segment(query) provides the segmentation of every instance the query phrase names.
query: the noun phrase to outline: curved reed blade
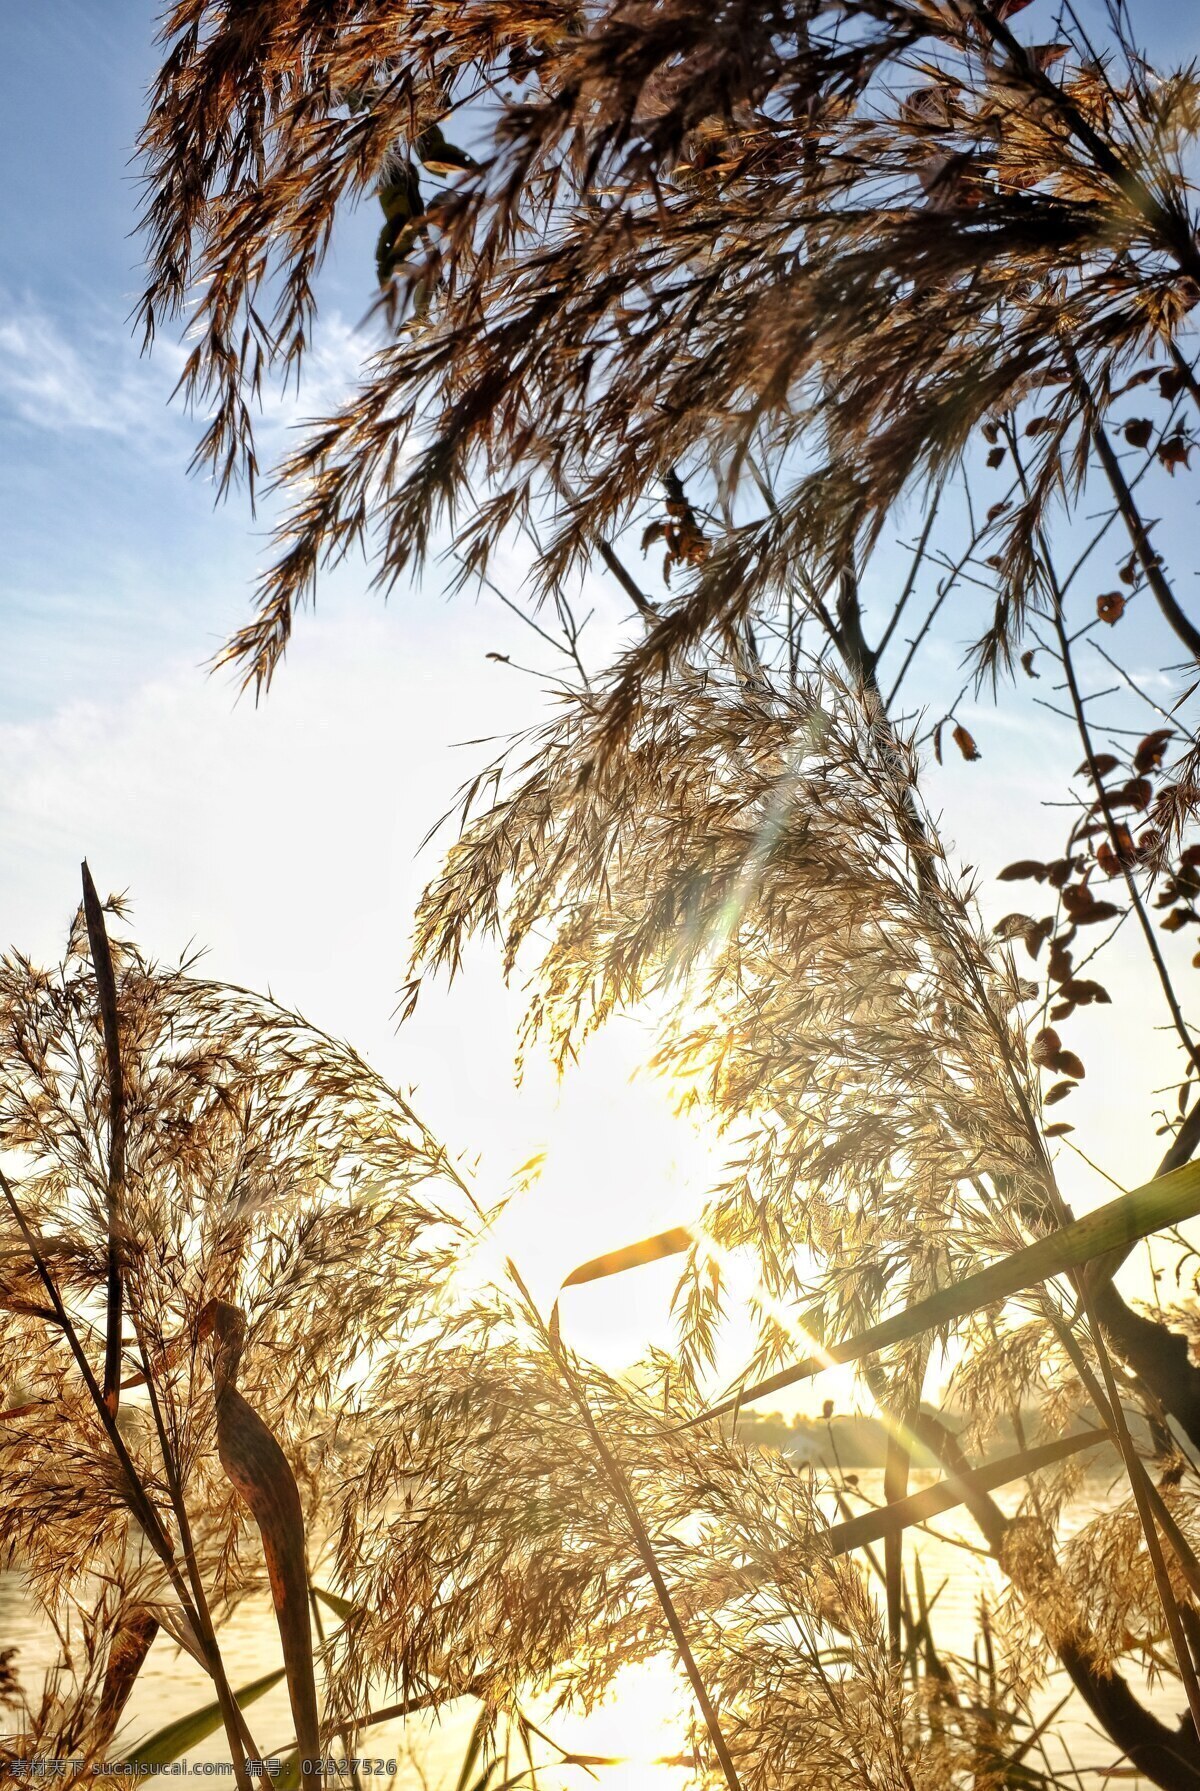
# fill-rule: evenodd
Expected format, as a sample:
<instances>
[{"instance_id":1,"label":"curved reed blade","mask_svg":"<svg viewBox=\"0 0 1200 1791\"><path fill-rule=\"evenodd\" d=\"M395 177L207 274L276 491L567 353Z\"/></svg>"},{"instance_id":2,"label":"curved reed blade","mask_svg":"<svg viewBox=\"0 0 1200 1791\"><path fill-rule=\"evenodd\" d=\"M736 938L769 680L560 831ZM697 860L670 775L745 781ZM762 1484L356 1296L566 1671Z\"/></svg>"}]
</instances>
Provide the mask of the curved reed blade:
<instances>
[{"instance_id":1,"label":"curved reed blade","mask_svg":"<svg viewBox=\"0 0 1200 1791\"><path fill-rule=\"evenodd\" d=\"M636 1267L688 1250L693 1242L691 1230L682 1226L668 1230L589 1260L572 1271L561 1284L563 1288L577 1286L595 1280L619 1274Z\"/></svg>"},{"instance_id":2,"label":"curved reed blade","mask_svg":"<svg viewBox=\"0 0 1200 1791\"><path fill-rule=\"evenodd\" d=\"M352 1602L324 1588L314 1584L311 1589L314 1596L323 1603L344 1622L354 1615L356 1608Z\"/></svg>"},{"instance_id":3,"label":"curved reed blade","mask_svg":"<svg viewBox=\"0 0 1200 1791\"><path fill-rule=\"evenodd\" d=\"M829 1347L736 1393L688 1422L691 1426L728 1413L751 1401L816 1375L829 1367L850 1363L954 1321L979 1308L998 1303L1027 1288L1065 1272L1081 1268L1095 1258L1200 1214L1200 1163L1193 1162L1112 1201L1083 1217L865 1330L856 1337Z\"/></svg>"},{"instance_id":4,"label":"curved reed blade","mask_svg":"<svg viewBox=\"0 0 1200 1791\"><path fill-rule=\"evenodd\" d=\"M299 1791L301 1780L300 1766L301 1756L298 1748L294 1748L280 1757L280 1769L271 1775L270 1783L274 1791Z\"/></svg>"},{"instance_id":5,"label":"curved reed blade","mask_svg":"<svg viewBox=\"0 0 1200 1791\"><path fill-rule=\"evenodd\" d=\"M109 1142L107 1207L108 1234L106 1340L102 1391L109 1411L115 1416L120 1400L123 1295L119 1235L121 1198L125 1175L126 1136L124 1082L120 1052L120 1039L115 976L102 907L86 861L82 863L83 907L94 969L104 1042L109 1094Z\"/></svg>"},{"instance_id":6,"label":"curved reed blade","mask_svg":"<svg viewBox=\"0 0 1200 1791\"><path fill-rule=\"evenodd\" d=\"M485 1707L478 1716L469 1737L467 1747L456 1783L455 1791L479 1791L479 1786L486 1786L497 1770L498 1761L486 1762L482 1777L473 1780L473 1775L488 1738L492 1721L491 1712Z\"/></svg>"},{"instance_id":7,"label":"curved reed blade","mask_svg":"<svg viewBox=\"0 0 1200 1791\"><path fill-rule=\"evenodd\" d=\"M167 1766L212 1734L222 1725L223 1715L220 1701L214 1701L182 1717L129 1748L129 1759L136 1762L139 1770L128 1775L138 1783L152 1775L155 1769ZM232 1693L240 1709L244 1708L268 1692L284 1678L285 1668L277 1668Z\"/></svg>"},{"instance_id":8,"label":"curved reed blade","mask_svg":"<svg viewBox=\"0 0 1200 1791\"><path fill-rule=\"evenodd\" d=\"M297 1744L302 1760L319 1760L321 1750L308 1595L303 1513L296 1481L281 1447L265 1423L235 1387L245 1336L245 1319L239 1307L212 1300L201 1315L200 1335L214 1338L213 1373L219 1457L227 1476L250 1510L261 1536L283 1652ZM301 1774L303 1791L318 1791L322 1781L319 1770Z\"/></svg>"}]
</instances>

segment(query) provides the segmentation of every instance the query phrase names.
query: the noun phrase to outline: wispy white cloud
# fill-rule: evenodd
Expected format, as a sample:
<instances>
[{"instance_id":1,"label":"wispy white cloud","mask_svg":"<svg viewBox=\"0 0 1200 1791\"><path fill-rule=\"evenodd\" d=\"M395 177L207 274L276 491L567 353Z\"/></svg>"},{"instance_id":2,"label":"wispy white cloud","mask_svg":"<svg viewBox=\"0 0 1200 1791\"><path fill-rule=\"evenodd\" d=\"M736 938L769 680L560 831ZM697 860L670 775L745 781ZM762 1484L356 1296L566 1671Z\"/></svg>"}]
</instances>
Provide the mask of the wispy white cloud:
<instances>
[{"instance_id":1,"label":"wispy white cloud","mask_svg":"<svg viewBox=\"0 0 1200 1791\"><path fill-rule=\"evenodd\" d=\"M124 327L106 328L93 320L54 313L30 299L17 300L0 291L0 409L34 429L59 433L94 433L159 447L166 433L195 432L200 425L168 400L185 364L186 346L161 337L150 357L142 357ZM363 359L374 345L370 337L333 310L322 317L316 340L306 360L300 389L265 391L261 411L261 458L274 458L284 446L284 432L307 418L326 415L342 401L353 386Z\"/></svg>"},{"instance_id":2,"label":"wispy white cloud","mask_svg":"<svg viewBox=\"0 0 1200 1791\"><path fill-rule=\"evenodd\" d=\"M9 413L35 428L52 431L85 431L124 436L161 421L163 409L161 368L152 378L134 354L112 353L115 345L98 332L76 335L38 306L0 300L0 402Z\"/></svg>"},{"instance_id":3,"label":"wispy white cloud","mask_svg":"<svg viewBox=\"0 0 1200 1791\"><path fill-rule=\"evenodd\" d=\"M618 1024L589 1053L587 1079L561 1097L548 1065L533 1064L518 1094L510 1068L523 991L503 987L494 951L471 951L468 975L450 991L434 987L398 1036L392 1014L406 970L408 917L439 849L417 856L422 837L489 752L486 746L452 748L454 738L506 733L541 711L536 686L483 658L486 644L513 649L521 628L498 604L462 605L434 631L366 602L311 619L282 678L263 707L233 703L230 685L184 666L165 668L122 700L78 697L27 723L0 722L0 950L13 944L40 962L55 961L79 892L79 861L85 854L102 889L128 889L133 905L131 930L148 951L170 961L191 942L209 946L208 974L272 992L333 1033L347 1037L399 1086L413 1087L422 1116L451 1147L482 1153L481 1188L489 1200L502 1191L515 1165L548 1148L545 1177L510 1239L536 1286L552 1289L575 1262L640 1232L688 1217L687 1190L673 1161L675 1126L660 1095L625 1083L646 1050L641 1034ZM583 1345L633 1353L643 1331L664 1316L671 1280L644 1282L615 1330L610 1308L577 1301L571 1320ZM646 1183L620 1180L621 1154L636 1146Z\"/></svg>"}]
</instances>

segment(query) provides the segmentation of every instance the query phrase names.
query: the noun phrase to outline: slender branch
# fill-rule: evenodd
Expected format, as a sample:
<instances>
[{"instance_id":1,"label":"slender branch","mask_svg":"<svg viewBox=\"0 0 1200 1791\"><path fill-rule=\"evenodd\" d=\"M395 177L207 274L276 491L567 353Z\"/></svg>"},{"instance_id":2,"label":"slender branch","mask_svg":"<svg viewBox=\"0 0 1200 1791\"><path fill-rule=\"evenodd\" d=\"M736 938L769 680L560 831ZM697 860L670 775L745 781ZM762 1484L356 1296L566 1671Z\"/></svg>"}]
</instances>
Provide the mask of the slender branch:
<instances>
[{"instance_id":1,"label":"slender branch","mask_svg":"<svg viewBox=\"0 0 1200 1791\"><path fill-rule=\"evenodd\" d=\"M1090 1288L1094 1311L1110 1340L1141 1385L1178 1424L1193 1446L1200 1450L1200 1369L1191 1362L1188 1340L1182 1335L1130 1308L1111 1278L1128 1253L1123 1249L1109 1259L1099 1258L1094 1266L1099 1272ZM1157 1167L1157 1176L1168 1174L1189 1162L1200 1143L1200 1103L1188 1113Z\"/></svg>"},{"instance_id":2,"label":"slender branch","mask_svg":"<svg viewBox=\"0 0 1200 1791\"><path fill-rule=\"evenodd\" d=\"M1198 409L1200 409L1200 383L1197 379L1193 364L1187 360L1175 341L1171 340L1168 351L1175 366Z\"/></svg>"},{"instance_id":3,"label":"slender branch","mask_svg":"<svg viewBox=\"0 0 1200 1791\"><path fill-rule=\"evenodd\" d=\"M196 1628L217 1693L239 1791L248 1791L249 1783L245 1760L261 1758L226 1674L198 1562L176 1454L163 1413L144 1338L134 1316L146 1387L160 1446L169 1495L179 1531L182 1552L198 1620Z\"/></svg>"},{"instance_id":4,"label":"slender branch","mask_svg":"<svg viewBox=\"0 0 1200 1791\"><path fill-rule=\"evenodd\" d=\"M0 1190L17 1224L36 1271L50 1299L54 1314L71 1350L97 1414L122 1471L122 1491L134 1515L165 1568L186 1615L200 1636L203 1624L175 1558L174 1551L154 1505L143 1484L100 1385L80 1343L77 1332L6 1175L0 1169ZM240 1766L235 1758L234 1767L239 1791L252 1791L243 1761ZM221 1680L216 1673L212 1674L222 1703ZM226 1682L225 1694L232 1699Z\"/></svg>"},{"instance_id":5,"label":"slender branch","mask_svg":"<svg viewBox=\"0 0 1200 1791\"><path fill-rule=\"evenodd\" d=\"M1091 1331L1113 1419L1114 1434L1119 1444L1135 1501L1157 1589L1196 1730L1200 1743L1200 1684L1180 1621L1178 1608L1162 1556L1161 1542L1144 1486L1144 1477L1131 1439L1096 1309L1087 1271L1073 1277ZM1157 944L1140 901L1131 869L1123 862L1106 788L1101 778L1072 659L1053 562L1046 541L1039 530L1039 547L1045 575L1053 597L1053 620L1079 732L1115 853L1138 913L1170 1007L1186 1049L1198 1061ZM1015 459L1020 462L1011 425L1007 424ZM1057 1202L1057 1190L1052 1182L1053 1195Z\"/></svg>"},{"instance_id":6,"label":"slender branch","mask_svg":"<svg viewBox=\"0 0 1200 1791\"><path fill-rule=\"evenodd\" d=\"M1063 621L1060 598L1052 567L1047 559L1043 561L1054 601L1053 621L1077 727L1110 842L1139 922L1177 1034L1192 1063L1200 1070L1200 1051L1191 1036L1178 1001L1172 981L1126 854L1122 849L1110 800L1101 774L1074 667L1070 644Z\"/></svg>"},{"instance_id":7,"label":"slender branch","mask_svg":"<svg viewBox=\"0 0 1200 1791\"><path fill-rule=\"evenodd\" d=\"M481 583L522 621L529 628L549 645L569 658L575 658L571 648L537 623L524 609L504 592L487 574L479 574Z\"/></svg>"},{"instance_id":8,"label":"slender branch","mask_svg":"<svg viewBox=\"0 0 1200 1791\"><path fill-rule=\"evenodd\" d=\"M658 611L638 585L605 537L595 536L595 544L602 560L630 598L639 614L644 618L652 621L657 619Z\"/></svg>"},{"instance_id":9,"label":"slender branch","mask_svg":"<svg viewBox=\"0 0 1200 1791\"><path fill-rule=\"evenodd\" d=\"M546 1326L512 1260L506 1265L572 1397L605 1474L629 1522L639 1556L652 1583L699 1706L714 1749L730 1791L740 1791L740 1781L715 1709L668 1587L660 1569L652 1545L622 1468L606 1443L593 1416L587 1396L556 1333L556 1328Z\"/></svg>"},{"instance_id":10,"label":"slender branch","mask_svg":"<svg viewBox=\"0 0 1200 1791\"><path fill-rule=\"evenodd\" d=\"M1156 1173L1161 1176L1189 1161L1200 1143L1200 1102L1197 1102L1185 1117L1163 1157Z\"/></svg>"},{"instance_id":11,"label":"slender branch","mask_svg":"<svg viewBox=\"0 0 1200 1791\"><path fill-rule=\"evenodd\" d=\"M942 491L940 485L932 499L904 587L875 650L877 661L885 652L915 586L919 570L924 560L930 534L938 512Z\"/></svg>"},{"instance_id":12,"label":"slender branch","mask_svg":"<svg viewBox=\"0 0 1200 1791\"><path fill-rule=\"evenodd\" d=\"M1076 386L1088 428L1144 576L1165 619L1194 659L1200 659L1200 631L1182 609L1162 571L1159 559L1150 542L1148 531L1103 424L1093 393L1072 350L1064 342L1063 349L1065 362Z\"/></svg>"},{"instance_id":13,"label":"slender branch","mask_svg":"<svg viewBox=\"0 0 1200 1791\"><path fill-rule=\"evenodd\" d=\"M903 1530L889 1530L884 1539L885 1596L889 1651L894 1664L901 1660L901 1629L903 1578ZM906 1426L889 1433L884 1467L884 1496L887 1506L896 1505L906 1498L911 1464L911 1453L905 1440Z\"/></svg>"},{"instance_id":14,"label":"slender branch","mask_svg":"<svg viewBox=\"0 0 1200 1791\"><path fill-rule=\"evenodd\" d=\"M954 587L958 577L973 555L978 542L973 538L966 551L940 584L936 598L916 636L910 641L908 650L886 698L886 707L890 709L894 701L923 640L930 630L942 606Z\"/></svg>"},{"instance_id":15,"label":"slender branch","mask_svg":"<svg viewBox=\"0 0 1200 1791\"><path fill-rule=\"evenodd\" d=\"M1155 713L1175 727L1178 723L1178 717L1163 707L1145 692L1129 672L1094 639L1089 639L1087 644L1102 657L1111 668L1116 672L1131 691L1150 707ZM1136 738L1139 730L1127 730ZM1115 733L1117 729L1109 728L1108 732Z\"/></svg>"},{"instance_id":16,"label":"slender branch","mask_svg":"<svg viewBox=\"0 0 1200 1791\"><path fill-rule=\"evenodd\" d=\"M1111 1281L1129 1251L1123 1247L1096 1261L1076 1283L1100 1354L1103 1348L1100 1328L1114 1342L1122 1357L1169 1413L1176 1417L1190 1439L1200 1447L1200 1372L1190 1364L1186 1339L1131 1309ZM1039 542L1042 567L1054 603L1052 616L1075 720L1110 838L1178 1034L1193 1063L1197 1061L1196 1047L1186 1026L1164 961L1130 867L1125 864L1116 833L1115 822L1099 770L1063 616L1062 592L1049 548L1043 537ZM1189 1161L1200 1139L1200 1120L1194 1112L1182 1127L1164 1157L1158 1173L1166 1173ZM1009 419L1004 425L1016 466L1021 467L1019 448Z\"/></svg>"},{"instance_id":17,"label":"slender branch","mask_svg":"<svg viewBox=\"0 0 1200 1791\"><path fill-rule=\"evenodd\" d=\"M1039 555L1042 573L1052 601L1051 623L1054 629L1076 726L1116 862L1120 866L1131 904L1137 916L1176 1031L1189 1058L1200 1070L1200 1052L1190 1035L1154 931L1121 844L1111 803L1099 767L1084 702L1075 671L1070 639L1065 624L1062 593L1049 545L1043 533L1039 530ZM1023 484L1024 476L1016 434L1010 418L1006 418L1003 426Z\"/></svg>"},{"instance_id":18,"label":"slender branch","mask_svg":"<svg viewBox=\"0 0 1200 1791\"><path fill-rule=\"evenodd\" d=\"M973 0L973 12L990 37L1006 51L1014 68L1031 92L1049 101L1076 139L1086 148L1097 168L1123 193L1153 230L1184 273L1200 280L1200 254L1186 218L1170 213L1136 172L1127 167L1108 142L1103 139L1065 91L1032 61L1025 47L984 0Z\"/></svg>"},{"instance_id":19,"label":"slender branch","mask_svg":"<svg viewBox=\"0 0 1200 1791\"><path fill-rule=\"evenodd\" d=\"M204 1640L204 1622L179 1571L171 1544L116 1425L115 1417L80 1344L69 1315L44 1262L6 1176L0 1170L0 1188L17 1223L51 1302L123 1473L125 1495L136 1518L167 1571L185 1614L199 1636ZM210 1624L210 1639L204 1646L231 1742L243 1720L226 1680ZM252 1791L244 1759L238 1760L236 1747L232 1764L238 1791Z\"/></svg>"},{"instance_id":20,"label":"slender branch","mask_svg":"<svg viewBox=\"0 0 1200 1791\"><path fill-rule=\"evenodd\" d=\"M154 1505L144 1487L92 1368L80 1344L77 1332L6 1175L0 1169L0 1190L16 1222L38 1275L49 1297L55 1318L67 1341L94 1406L125 1477L124 1494L156 1553L162 1561L186 1604L190 1602L175 1562L172 1547Z\"/></svg>"},{"instance_id":21,"label":"slender branch","mask_svg":"<svg viewBox=\"0 0 1200 1791\"><path fill-rule=\"evenodd\" d=\"M856 573L851 566L844 566L838 577L837 612L837 644L850 671L865 686L874 685L874 673L878 655L868 647L863 630L861 606Z\"/></svg>"}]
</instances>

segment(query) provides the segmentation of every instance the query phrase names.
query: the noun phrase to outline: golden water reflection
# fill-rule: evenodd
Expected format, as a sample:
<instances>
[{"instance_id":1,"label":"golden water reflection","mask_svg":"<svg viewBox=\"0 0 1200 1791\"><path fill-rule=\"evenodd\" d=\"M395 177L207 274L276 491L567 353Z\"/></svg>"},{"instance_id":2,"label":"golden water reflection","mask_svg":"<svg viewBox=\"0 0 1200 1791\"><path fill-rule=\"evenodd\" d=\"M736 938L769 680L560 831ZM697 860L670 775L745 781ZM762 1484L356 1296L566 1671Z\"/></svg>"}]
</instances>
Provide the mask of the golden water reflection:
<instances>
[{"instance_id":1,"label":"golden water reflection","mask_svg":"<svg viewBox=\"0 0 1200 1791\"><path fill-rule=\"evenodd\" d=\"M555 1766L552 1749L542 1749L547 1770L537 1773L540 1791L580 1791L587 1785L606 1791L680 1791L690 1780L686 1768L658 1763L678 1756L687 1744L687 1688L675 1663L666 1657L624 1670L612 1695L589 1714L558 1712L545 1723L556 1744L573 1752L618 1759L620 1763L592 1768ZM435 1719L422 1716L369 1731L359 1744L361 1753L398 1763L394 1791L455 1791L475 1713L464 1703ZM922 1535L919 1548L929 1596L937 1594L936 1632L940 1648L970 1653L981 1593L994 1604L1003 1589L995 1564L938 1539ZM136 1742L211 1699L211 1686L201 1669L161 1634L141 1674L127 1718L112 1749L112 1759L136 1757ZM0 1575L0 1647L18 1648L17 1666L27 1695L37 1701L42 1670L55 1653L50 1632L32 1614L19 1575ZM223 1651L233 1685L247 1684L279 1663L278 1637L269 1605L246 1602L222 1630ZM1116 1750L1076 1702L1054 1725L1075 1764L1091 1783L1102 1783L1105 1770L1117 1764ZM280 1685L249 1710L251 1732L265 1753L286 1753L290 1744L290 1718L286 1690ZM1120 1497L1119 1485L1097 1478L1088 1481L1065 1526L1075 1530L1102 1505ZM1182 1707L1182 1695L1172 1680L1133 1686L1163 1720L1175 1723ZM227 1750L219 1730L188 1754L194 1763L224 1760ZM936 1521L944 1535L974 1539L968 1518L951 1512ZM1038 1698L1038 1713L1049 1713L1066 1688L1054 1677ZM869 1497L880 1495L879 1476L865 1471L858 1476ZM387 1779L363 1778L363 1791L381 1791ZM527 1762L514 1745L511 1771L517 1774ZM1135 1784L1125 1769L1117 1772L1121 1782ZM1054 1764L1067 1764L1061 1748Z\"/></svg>"}]
</instances>

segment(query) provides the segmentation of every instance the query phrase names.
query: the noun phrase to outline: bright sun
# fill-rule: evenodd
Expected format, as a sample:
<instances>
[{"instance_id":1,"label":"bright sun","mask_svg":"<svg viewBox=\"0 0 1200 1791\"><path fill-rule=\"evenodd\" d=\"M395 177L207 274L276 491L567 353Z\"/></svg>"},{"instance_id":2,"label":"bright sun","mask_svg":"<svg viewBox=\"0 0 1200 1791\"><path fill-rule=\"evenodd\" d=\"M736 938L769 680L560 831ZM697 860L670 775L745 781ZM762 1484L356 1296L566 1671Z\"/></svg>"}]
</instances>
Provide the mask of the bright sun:
<instances>
[{"instance_id":1,"label":"bright sun","mask_svg":"<svg viewBox=\"0 0 1200 1791\"><path fill-rule=\"evenodd\" d=\"M714 1145L688 1118L675 1115L665 1084L641 1069L634 1047L646 1045L644 1035L613 1029L592 1041L580 1061L561 1081L533 1079L519 1097L537 1110L537 1169L513 1196L472 1264L472 1279L501 1278L506 1259L512 1259L542 1310L548 1312L566 1275L587 1259L699 1217L717 1159ZM676 1259L642 1268L616 1282L601 1282L572 1290L563 1299L562 1324L573 1345L609 1370L622 1369L643 1353L648 1343L667 1341L670 1297L679 1273Z\"/></svg>"},{"instance_id":2,"label":"bright sun","mask_svg":"<svg viewBox=\"0 0 1200 1791\"><path fill-rule=\"evenodd\" d=\"M548 1316L566 1277L583 1262L674 1227L699 1225L708 1195L721 1176L726 1146L713 1130L675 1111L670 1086L644 1068L647 1034L638 1026L611 1026L590 1041L580 1060L560 1081L547 1066L532 1066L518 1097L529 1114L525 1137L537 1162L462 1270L461 1286L507 1282L506 1262L513 1261L544 1317ZM566 1290L559 1301L562 1335L576 1351L609 1372L620 1373L644 1357L650 1345L669 1348L673 1340L671 1304L683 1260L676 1254L623 1274ZM756 1265L699 1236L719 1262L728 1299L713 1390L735 1376L755 1345L752 1309L761 1306L786 1333L796 1316L765 1293ZM771 1402L788 1416L832 1396L840 1406L854 1399L853 1369L838 1369ZM796 1353L809 1353L813 1339L796 1330ZM496 1199L498 1188L484 1188L487 1201Z\"/></svg>"},{"instance_id":3,"label":"bright sun","mask_svg":"<svg viewBox=\"0 0 1200 1791\"><path fill-rule=\"evenodd\" d=\"M619 1765L604 1768L602 1783L611 1791L672 1791L689 1776L681 1766L673 1769L661 1763L679 1757L687 1743L687 1706L677 1669L664 1656L625 1667L617 1676L611 1696L585 1718L555 1724L554 1741L577 1751L620 1761Z\"/></svg>"}]
</instances>

